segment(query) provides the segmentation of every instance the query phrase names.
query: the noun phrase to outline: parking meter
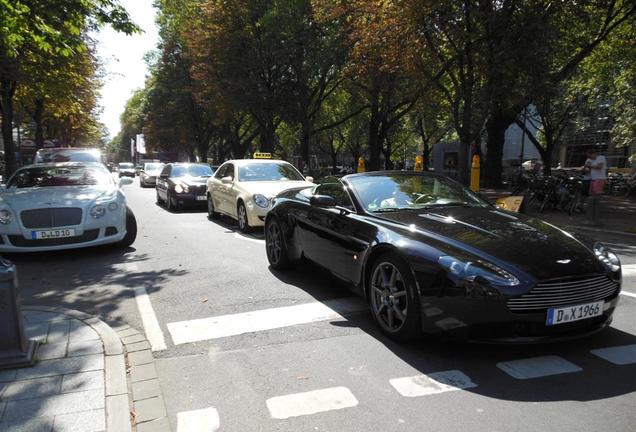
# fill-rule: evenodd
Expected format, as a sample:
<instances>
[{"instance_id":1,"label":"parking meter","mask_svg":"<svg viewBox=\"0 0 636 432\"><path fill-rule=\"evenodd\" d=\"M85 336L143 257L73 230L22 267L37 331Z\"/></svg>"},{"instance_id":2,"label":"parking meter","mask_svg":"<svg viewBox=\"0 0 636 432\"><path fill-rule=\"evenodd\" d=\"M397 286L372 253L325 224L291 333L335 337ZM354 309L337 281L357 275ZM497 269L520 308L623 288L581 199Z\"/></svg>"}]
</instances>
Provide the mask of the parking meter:
<instances>
[{"instance_id":1,"label":"parking meter","mask_svg":"<svg viewBox=\"0 0 636 432\"><path fill-rule=\"evenodd\" d=\"M17 286L17 275L15 266L10 262L0 257L0 369L8 369L31 366L35 360L34 355L37 345L36 340L27 340L24 333L24 326Z\"/></svg>"}]
</instances>

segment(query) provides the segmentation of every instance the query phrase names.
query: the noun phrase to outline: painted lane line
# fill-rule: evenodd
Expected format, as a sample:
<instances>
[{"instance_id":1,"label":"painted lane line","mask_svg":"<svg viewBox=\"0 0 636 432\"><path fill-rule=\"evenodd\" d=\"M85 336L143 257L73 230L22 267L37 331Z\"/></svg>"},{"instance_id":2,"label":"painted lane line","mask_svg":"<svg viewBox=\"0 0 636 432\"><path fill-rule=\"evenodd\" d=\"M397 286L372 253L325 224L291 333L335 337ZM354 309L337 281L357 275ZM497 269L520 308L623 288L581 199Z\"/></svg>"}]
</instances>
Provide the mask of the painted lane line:
<instances>
[{"instance_id":1,"label":"painted lane line","mask_svg":"<svg viewBox=\"0 0 636 432\"><path fill-rule=\"evenodd\" d=\"M235 233L234 236L235 238L248 241L254 242L260 244L265 244L265 240L261 239L253 238L239 234L240 233Z\"/></svg>"},{"instance_id":2,"label":"painted lane line","mask_svg":"<svg viewBox=\"0 0 636 432\"><path fill-rule=\"evenodd\" d=\"M625 291L621 291L620 294L629 297L636 298L636 293L627 292Z\"/></svg>"},{"instance_id":3,"label":"painted lane line","mask_svg":"<svg viewBox=\"0 0 636 432\"><path fill-rule=\"evenodd\" d=\"M177 432L214 432L218 430L220 426L220 421L218 413L216 409L212 407L203 409L181 412L177 413Z\"/></svg>"},{"instance_id":4,"label":"painted lane line","mask_svg":"<svg viewBox=\"0 0 636 432\"><path fill-rule=\"evenodd\" d=\"M366 306L359 298L353 298L303 304L292 306L268 309L179 322L168 323L167 326L175 345L232 336L314 322L338 319L344 319L343 315L366 310Z\"/></svg>"},{"instance_id":5,"label":"painted lane line","mask_svg":"<svg viewBox=\"0 0 636 432\"><path fill-rule=\"evenodd\" d=\"M629 277L636 276L636 264L626 264L628 265L623 265L621 266L622 270L622 274L624 278L626 276Z\"/></svg>"},{"instance_id":6,"label":"painted lane line","mask_svg":"<svg viewBox=\"0 0 636 432\"><path fill-rule=\"evenodd\" d=\"M142 321L145 334L151 346L151 351L159 351L167 349L164 336L158 321L145 287L136 287L134 290L135 297L137 305ZM139 270L137 264L133 263L125 263L124 268L129 272L136 272Z\"/></svg>"},{"instance_id":7,"label":"painted lane line","mask_svg":"<svg viewBox=\"0 0 636 432\"><path fill-rule=\"evenodd\" d=\"M348 388L344 387L334 387L301 393L291 394L283 396L274 397L267 400L266 404L272 417L276 419L284 419L340 409L350 408L358 405L358 401Z\"/></svg>"},{"instance_id":8,"label":"painted lane line","mask_svg":"<svg viewBox=\"0 0 636 432\"><path fill-rule=\"evenodd\" d=\"M570 373L582 371L582 368L558 356L542 356L537 357L497 363L496 366L514 378L519 379L531 379L560 374Z\"/></svg>"},{"instance_id":9,"label":"painted lane line","mask_svg":"<svg viewBox=\"0 0 636 432\"><path fill-rule=\"evenodd\" d=\"M590 352L594 355L617 365L627 365L636 363L636 344L628 345L611 347L592 350Z\"/></svg>"},{"instance_id":10,"label":"painted lane line","mask_svg":"<svg viewBox=\"0 0 636 432\"><path fill-rule=\"evenodd\" d=\"M447 371L437 372L431 374L391 379L389 381L392 386L404 397L417 397L476 387L478 386L469 377L459 370L451 370Z\"/></svg>"}]
</instances>

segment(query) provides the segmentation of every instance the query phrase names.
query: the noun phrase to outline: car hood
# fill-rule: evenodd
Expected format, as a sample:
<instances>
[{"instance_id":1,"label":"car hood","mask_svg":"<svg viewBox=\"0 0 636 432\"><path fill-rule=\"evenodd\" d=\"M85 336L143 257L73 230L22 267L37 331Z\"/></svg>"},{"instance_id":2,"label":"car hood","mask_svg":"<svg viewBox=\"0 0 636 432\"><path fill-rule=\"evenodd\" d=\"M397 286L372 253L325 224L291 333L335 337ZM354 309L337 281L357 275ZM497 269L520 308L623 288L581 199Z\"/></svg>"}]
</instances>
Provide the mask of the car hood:
<instances>
[{"instance_id":1,"label":"car hood","mask_svg":"<svg viewBox=\"0 0 636 432\"><path fill-rule=\"evenodd\" d=\"M239 182L240 187L250 194L261 194L268 198L272 198L284 191L290 189L312 187L316 184L305 181L257 181L255 182Z\"/></svg>"},{"instance_id":2,"label":"car hood","mask_svg":"<svg viewBox=\"0 0 636 432\"><path fill-rule=\"evenodd\" d=\"M66 186L62 187L39 187L8 190L0 195L0 203L4 202L17 211L28 209L46 207L83 207L93 202L99 197L106 196L117 193L117 188L113 186Z\"/></svg>"},{"instance_id":3,"label":"car hood","mask_svg":"<svg viewBox=\"0 0 636 432\"><path fill-rule=\"evenodd\" d=\"M523 215L501 211L491 207L448 207L419 212L415 211L405 211L379 214L380 218L415 227L422 231L439 235L452 241L447 242L472 253L481 252L508 263L538 279L593 273L604 272L604 268L595 257L589 246L584 244L569 234L556 227L541 220Z\"/></svg>"},{"instance_id":4,"label":"car hood","mask_svg":"<svg viewBox=\"0 0 636 432\"><path fill-rule=\"evenodd\" d=\"M173 182L178 183L185 184L189 186L207 185L206 184L209 177L193 177L183 176L185 177L180 177L172 178Z\"/></svg>"}]
</instances>

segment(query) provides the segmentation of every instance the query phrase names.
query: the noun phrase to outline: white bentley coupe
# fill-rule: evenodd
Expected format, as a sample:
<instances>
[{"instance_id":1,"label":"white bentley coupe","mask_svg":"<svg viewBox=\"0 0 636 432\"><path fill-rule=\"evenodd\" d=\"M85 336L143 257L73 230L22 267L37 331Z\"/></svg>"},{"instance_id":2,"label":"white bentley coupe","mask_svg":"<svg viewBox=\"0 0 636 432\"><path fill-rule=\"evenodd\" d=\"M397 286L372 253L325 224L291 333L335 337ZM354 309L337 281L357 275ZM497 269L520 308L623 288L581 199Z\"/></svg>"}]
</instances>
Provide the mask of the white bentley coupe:
<instances>
[{"instance_id":1,"label":"white bentley coupe","mask_svg":"<svg viewBox=\"0 0 636 432\"><path fill-rule=\"evenodd\" d=\"M73 162L69 163L49 163L27 166L17 170L0 192L0 252L28 252L78 248L116 243L124 247L130 246L136 238L137 228L136 220L132 212L126 205L126 198L119 186L133 182L132 178L122 178L117 182L103 164Z\"/></svg>"}]
</instances>

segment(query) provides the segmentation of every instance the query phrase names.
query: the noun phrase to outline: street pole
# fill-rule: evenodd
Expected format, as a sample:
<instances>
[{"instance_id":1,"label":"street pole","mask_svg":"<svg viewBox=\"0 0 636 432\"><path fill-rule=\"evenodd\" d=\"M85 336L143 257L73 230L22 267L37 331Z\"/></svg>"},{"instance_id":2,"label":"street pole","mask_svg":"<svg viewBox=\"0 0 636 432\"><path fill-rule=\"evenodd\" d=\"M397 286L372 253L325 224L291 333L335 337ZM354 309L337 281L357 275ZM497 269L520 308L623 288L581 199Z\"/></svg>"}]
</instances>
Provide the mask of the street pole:
<instances>
[{"instance_id":1,"label":"street pole","mask_svg":"<svg viewBox=\"0 0 636 432\"><path fill-rule=\"evenodd\" d=\"M524 158L525 146L526 125L527 107L524 107L523 116L523 124L521 142L521 149L519 158L520 166L520 170L522 169L523 159Z\"/></svg>"}]
</instances>

